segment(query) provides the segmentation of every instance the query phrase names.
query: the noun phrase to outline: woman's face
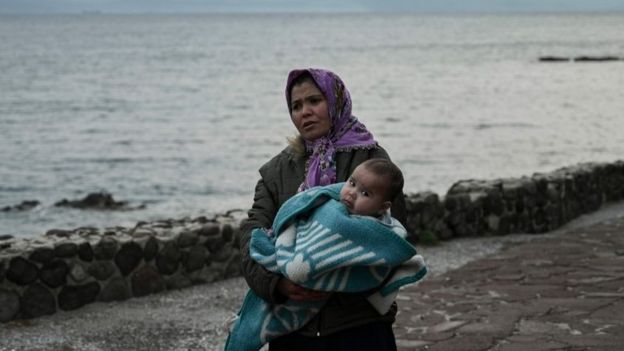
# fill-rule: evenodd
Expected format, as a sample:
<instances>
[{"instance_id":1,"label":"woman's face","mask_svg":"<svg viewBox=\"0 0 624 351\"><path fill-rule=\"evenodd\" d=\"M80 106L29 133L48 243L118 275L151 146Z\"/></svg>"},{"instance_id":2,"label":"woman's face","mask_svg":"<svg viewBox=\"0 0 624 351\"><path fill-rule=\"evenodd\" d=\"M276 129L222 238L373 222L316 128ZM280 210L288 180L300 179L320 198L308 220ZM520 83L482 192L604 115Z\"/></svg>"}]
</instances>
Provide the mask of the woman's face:
<instances>
[{"instance_id":1,"label":"woman's face","mask_svg":"<svg viewBox=\"0 0 624 351\"><path fill-rule=\"evenodd\" d=\"M331 128L331 121L329 115L327 102L324 96L313 82L305 81L300 84L293 86L291 92L291 118L295 126L303 138L308 141L313 141L327 135Z\"/></svg>"}]
</instances>

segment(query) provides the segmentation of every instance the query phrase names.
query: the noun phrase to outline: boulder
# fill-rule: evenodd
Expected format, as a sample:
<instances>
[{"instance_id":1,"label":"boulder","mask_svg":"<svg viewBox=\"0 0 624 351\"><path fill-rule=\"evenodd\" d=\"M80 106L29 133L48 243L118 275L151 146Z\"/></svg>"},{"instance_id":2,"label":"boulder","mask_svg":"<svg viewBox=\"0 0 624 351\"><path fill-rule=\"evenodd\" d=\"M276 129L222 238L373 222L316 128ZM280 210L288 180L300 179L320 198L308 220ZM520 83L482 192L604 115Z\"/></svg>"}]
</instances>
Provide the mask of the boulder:
<instances>
[{"instance_id":1,"label":"boulder","mask_svg":"<svg viewBox=\"0 0 624 351\"><path fill-rule=\"evenodd\" d=\"M146 261L150 261L154 259L157 255L159 250L159 247L158 240L152 236L147 241L143 250L144 254L144 260Z\"/></svg>"},{"instance_id":2,"label":"boulder","mask_svg":"<svg viewBox=\"0 0 624 351\"><path fill-rule=\"evenodd\" d=\"M21 257L15 257L10 261L9 268L6 275L7 279L17 284L22 285L27 285L37 280L38 274L39 274L38 269L36 265Z\"/></svg>"},{"instance_id":3,"label":"boulder","mask_svg":"<svg viewBox=\"0 0 624 351\"><path fill-rule=\"evenodd\" d=\"M138 297L162 291L166 289L166 283L155 268L149 265L144 265L133 273L131 277L131 288L134 296Z\"/></svg>"},{"instance_id":4,"label":"boulder","mask_svg":"<svg viewBox=\"0 0 624 351\"><path fill-rule=\"evenodd\" d=\"M88 242L85 242L78 245L78 254L79 258L83 261L88 262L92 261L94 257L94 252L91 246Z\"/></svg>"},{"instance_id":5,"label":"boulder","mask_svg":"<svg viewBox=\"0 0 624 351\"><path fill-rule=\"evenodd\" d=\"M138 266L141 261L143 257L143 252L141 248L137 243L133 242L129 242L122 245L120 249L115 256L115 262L123 276L126 276L134 270Z\"/></svg>"},{"instance_id":6,"label":"boulder","mask_svg":"<svg viewBox=\"0 0 624 351\"><path fill-rule=\"evenodd\" d=\"M8 322L14 318L20 309L20 305L19 296L13 291L8 290L4 289L0 289L0 323Z\"/></svg>"},{"instance_id":7,"label":"boulder","mask_svg":"<svg viewBox=\"0 0 624 351\"><path fill-rule=\"evenodd\" d=\"M19 204L11 206L6 206L2 208L0 208L0 212L11 212L26 211L31 209L41 204L40 203L40 202L36 200L25 200L27 201L23 201Z\"/></svg>"},{"instance_id":8,"label":"boulder","mask_svg":"<svg viewBox=\"0 0 624 351\"><path fill-rule=\"evenodd\" d=\"M28 286L23 293L20 302L21 317L26 318L32 318L52 314L56 312L56 303L54 295L40 283L35 283Z\"/></svg>"},{"instance_id":9,"label":"boulder","mask_svg":"<svg viewBox=\"0 0 624 351\"><path fill-rule=\"evenodd\" d=\"M174 273L178 268L179 263L182 255L179 250L174 243L170 242L171 243L167 243L161 252L156 259L156 264L160 273L167 275Z\"/></svg>"},{"instance_id":10,"label":"boulder","mask_svg":"<svg viewBox=\"0 0 624 351\"><path fill-rule=\"evenodd\" d=\"M82 199L76 200L70 200L64 199L55 203L54 206L59 207L68 207L80 209L109 210L126 210L141 209L145 207L144 205L136 207L129 207L126 201L115 201L110 193L103 192L97 193L90 193Z\"/></svg>"},{"instance_id":11,"label":"boulder","mask_svg":"<svg viewBox=\"0 0 624 351\"><path fill-rule=\"evenodd\" d=\"M41 281L51 288L56 288L66 284L69 268L67 264L62 260L56 260L51 262L44 265L41 269L40 273L40 277Z\"/></svg>"},{"instance_id":12,"label":"boulder","mask_svg":"<svg viewBox=\"0 0 624 351\"><path fill-rule=\"evenodd\" d=\"M75 256L78 252L78 245L74 243L70 242L64 242L66 243L61 243L55 246L54 249L55 257L66 258Z\"/></svg>"},{"instance_id":13,"label":"boulder","mask_svg":"<svg viewBox=\"0 0 624 351\"><path fill-rule=\"evenodd\" d=\"M99 300L105 302L126 300L132 296L129 287L127 283L123 278L119 277L115 277L108 282L103 288L99 297Z\"/></svg>"},{"instance_id":14,"label":"boulder","mask_svg":"<svg viewBox=\"0 0 624 351\"><path fill-rule=\"evenodd\" d=\"M82 285L74 286L66 286L62 288L58 296L59 307L63 310L67 311L76 309L81 307L96 300L96 298L100 291L100 286L96 281Z\"/></svg>"},{"instance_id":15,"label":"boulder","mask_svg":"<svg viewBox=\"0 0 624 351\"><path fill-rule=\"evenodd\" d=\"M110 261L96 261L91 264L87 269L87 273L96 279L102 281L106 280L112 276L116 272L116 268L114 264Z\"/></svg>"},{"instance_id":16,"label":"boulder","mask_svg":"<svg viewBox=\"0 0 624 351\"><path fill-rule=\"evenodd\" d=\"M98 260L109 260L114 258L117 251L118 244L116 240L112 238L105 236L97 243L93 249L94 253L94 257Z\"/></svg>"},{"instance_id":17,"label":"boulder","mask_svg":"<svg viewBox=\"0 0 624 351\"><path fill-rule=\"evenodd\" d=\"M206 248L202 246L195 246L190 249L188 254L183 261L183 264L186 270L190 272L201 268L204 266L207 255L208 257L208 252Z\"/></svg>"},{"instance_id":18,"label":"boulder","mask_svg":"<svg viewBox=\"0 0 624 351\"><path fill-rule=\"evenodd\" d=\"M36 249L30 254L29 258L31 261L35 261L35 262L44 264L50 262L54 259L55 255L54 253L54 249L50 247L41 247Z\"/></svg>"}]
</instances>

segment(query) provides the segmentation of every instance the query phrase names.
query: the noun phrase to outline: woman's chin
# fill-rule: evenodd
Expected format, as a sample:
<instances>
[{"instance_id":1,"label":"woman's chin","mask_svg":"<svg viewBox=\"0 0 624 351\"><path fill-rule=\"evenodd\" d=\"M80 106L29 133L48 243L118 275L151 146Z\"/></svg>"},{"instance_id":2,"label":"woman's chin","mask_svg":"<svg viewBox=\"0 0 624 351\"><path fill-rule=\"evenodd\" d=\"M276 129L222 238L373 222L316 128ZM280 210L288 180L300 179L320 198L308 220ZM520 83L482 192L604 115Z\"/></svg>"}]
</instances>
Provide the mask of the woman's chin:
<instances>
[{"instance_id":1,"label":"woman's chin","mask_svg":"<svg viewBox=\"0 0 624 351\"><path fill-rule=\"evenodd\" d=\"M309 142L311 142L315 141L324 136L327 133L323 133L315 130L311 130L309 131L304 131L300 132L301 135L303 139Z\"/></svg>"}]
</instances>

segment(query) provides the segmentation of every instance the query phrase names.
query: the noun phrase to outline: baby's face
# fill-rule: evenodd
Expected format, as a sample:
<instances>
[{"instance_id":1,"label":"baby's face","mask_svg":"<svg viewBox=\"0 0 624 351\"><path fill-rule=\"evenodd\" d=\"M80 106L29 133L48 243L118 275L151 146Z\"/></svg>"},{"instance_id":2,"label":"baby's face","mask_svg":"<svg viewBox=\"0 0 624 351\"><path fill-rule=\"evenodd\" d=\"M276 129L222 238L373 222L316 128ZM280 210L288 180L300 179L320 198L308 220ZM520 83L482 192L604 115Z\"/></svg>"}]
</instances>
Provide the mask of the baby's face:
<instances>
[{"instance_id":1,"label":"baby's face","mask_svg":"<svg viewBox=\"0 0 624 351\"><path fill-rule=\"evenodd\" d=\"M358 165L341 190L340 195L340 200L347 208L350 214L364 215L378 217L382 215L390 206L391 202L385 200L387 185L384 178L376 175L368 170L364 167Z\"/></svg>"}]
</instances>

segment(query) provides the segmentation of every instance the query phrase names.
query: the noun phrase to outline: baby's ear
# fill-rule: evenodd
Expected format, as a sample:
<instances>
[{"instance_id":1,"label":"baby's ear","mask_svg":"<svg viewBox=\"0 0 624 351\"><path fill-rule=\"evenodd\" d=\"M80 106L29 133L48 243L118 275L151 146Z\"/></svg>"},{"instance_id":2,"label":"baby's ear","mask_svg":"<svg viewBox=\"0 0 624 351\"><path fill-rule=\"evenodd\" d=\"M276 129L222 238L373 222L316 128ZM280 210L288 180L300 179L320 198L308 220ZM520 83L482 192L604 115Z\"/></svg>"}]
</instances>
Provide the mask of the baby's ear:
<instances>
[{"instance_id":1,"label":"baby's ear","mask_svg":"<svg viewBox=\"0 0 624 351\"><path fill-rule=\"evenodd\" d=\"M392 202L390 201L385 201L382 206L381 209L381 214L382 214L387 211L387 210L391 208L392 204Z\"/></svg>"}]
</instances>

